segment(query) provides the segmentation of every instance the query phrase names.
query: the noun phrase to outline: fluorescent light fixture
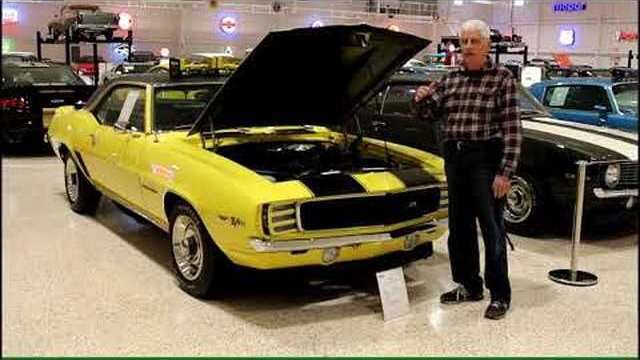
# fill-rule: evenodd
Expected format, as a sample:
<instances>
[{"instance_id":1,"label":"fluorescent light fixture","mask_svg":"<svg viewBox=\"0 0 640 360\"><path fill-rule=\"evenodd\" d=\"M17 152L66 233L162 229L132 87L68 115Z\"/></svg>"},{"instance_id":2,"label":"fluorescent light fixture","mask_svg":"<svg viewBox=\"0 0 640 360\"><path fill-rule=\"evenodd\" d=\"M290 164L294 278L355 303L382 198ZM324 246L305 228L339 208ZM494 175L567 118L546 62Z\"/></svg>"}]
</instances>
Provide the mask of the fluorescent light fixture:
<instances>
[{"instance_id":1,"label":"fluorescent light fixture","mask_svg":"<svg viewBox=\"0 0 640 360\"><path fill-rule=\"evenodd\" d=\"M574 44L575 42L575 31L572 29L562 29L560 32L558 40L561 45L566 46L570 46Z\"/></svg>"},{"instance_id":2,"label":"fluorescent light fixture","mask_svg":"<svg viewBox=\"0 0 640 360\"><path fill-rule=\"evenodd\" d=\"M513 5L516 6L524 6L524 0L514 0Z\"/></svg>"},{"instance_id":3,"label":"fluorescent light fixture","mask_svg":"<svg viewBox=\"0 0 640 360\"><path fill-rule=\"evenodd\" d=\"M454 0L454 5L457 6L462 6L463 4L463 0Z\"/></svg>"},{"instance_id":4,"label":"fluorescent light fixture","mask_svg":"<svg viewBox=\"0 0 640 360\"><path fill-rule=\"evenodd\" d=\"M473 0L474 3L486 5L491 5L492 3L492 1L488 0Z\"/></svg>"}]
</instances>

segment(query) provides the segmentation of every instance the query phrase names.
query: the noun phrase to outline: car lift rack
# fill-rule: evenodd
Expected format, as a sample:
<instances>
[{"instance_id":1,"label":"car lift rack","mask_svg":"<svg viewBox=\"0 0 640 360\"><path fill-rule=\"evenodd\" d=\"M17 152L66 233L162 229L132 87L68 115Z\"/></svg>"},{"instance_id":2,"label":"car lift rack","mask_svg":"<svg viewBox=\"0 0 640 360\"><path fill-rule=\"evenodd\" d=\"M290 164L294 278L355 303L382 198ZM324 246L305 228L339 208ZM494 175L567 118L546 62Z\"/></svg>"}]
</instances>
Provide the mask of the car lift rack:
<instances>
[{"instance_id":1,"label":"car lift rack","mask_svg":"<svg viewBox=\"0 0 640 360\"><path fill-rule=\"evenodd\" d=\"M97 86L99 79L98 54L98 44L107 44L111 43L122 44L127 44L128 50L128 61L130 61L132 53L131 48L132 50L133 35L132 30L127 30L127 37L115 37L110 40L98 40L96 39L89 41L71 40L70 34L67 29L63 42L59 40L55 41L50 38L43 38L41 32L37 31L36 35L37 49L37 57L38 61L42 61L42 44L48 44L59 45L63 44L65 47L65 64L71 65L70 46L72 44L76 44L85 43L93 45L93 65L95 70L94 73L94 85Z\"/></svg>"}]
</instances>

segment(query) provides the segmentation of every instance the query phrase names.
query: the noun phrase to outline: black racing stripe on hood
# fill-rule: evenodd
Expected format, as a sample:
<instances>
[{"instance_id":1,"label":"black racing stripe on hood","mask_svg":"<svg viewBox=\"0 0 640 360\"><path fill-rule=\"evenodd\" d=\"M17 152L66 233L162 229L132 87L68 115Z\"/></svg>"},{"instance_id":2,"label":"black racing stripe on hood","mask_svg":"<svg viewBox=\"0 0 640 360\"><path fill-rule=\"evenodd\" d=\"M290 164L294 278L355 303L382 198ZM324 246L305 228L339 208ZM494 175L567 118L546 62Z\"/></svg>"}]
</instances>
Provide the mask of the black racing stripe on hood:
<instances>
[{"instance_id":1,"label":"black racing stripe on hood","mask_svg":"<svg viewBox=\"0 0 640 360\"><path fill-rule=\"evenodd\" d=\"M421 168L411 168L409 169L402 169L390 171L391 173L404 183L407 188L411 187L427 185L436 183L440 182L437 179L425 170Z\"/></svg>"},{"instance_id":2,"label":"black racing stripe on hood","mask_svg":"<svg viewBox=\"0 0 640 360\"><path fill-rule=\"evenodd\" d=\"M303 178L299 179L305 186L311 190L316 197L330 196L361 193L367 193L366 189L357 181L351 176L347 174L333 174L329 175L323 175Z\"/></svg>"}]
</instances>

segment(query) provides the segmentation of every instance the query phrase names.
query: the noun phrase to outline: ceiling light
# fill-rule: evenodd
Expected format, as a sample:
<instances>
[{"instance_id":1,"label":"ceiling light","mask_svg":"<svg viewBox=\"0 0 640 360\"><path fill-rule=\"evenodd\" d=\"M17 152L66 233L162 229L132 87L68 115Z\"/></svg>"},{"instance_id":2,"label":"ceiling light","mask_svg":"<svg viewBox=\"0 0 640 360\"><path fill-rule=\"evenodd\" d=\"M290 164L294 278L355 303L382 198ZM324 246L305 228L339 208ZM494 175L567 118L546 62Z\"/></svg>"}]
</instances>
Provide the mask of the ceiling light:
<instances>
[{"instance_id":1,"label":"ceiling light","mask_svg":"<svg viewBox=\"0 0 640 360\"><path fill-rule=\"evenodd\" d=\"M492 1L488 0L473 0L474 3L486 5L491 5L492 3Z\"/></svg>"},{"instance_id":2,"label":"ceiling light","mask_svg":"<svg viewBox=\"0 0 640 360\"><path fill-rule=\"evenodd\" d=\"M524 0L514 0L513 5L516 6L524 6Z\"/></svg>"},{"instance_id":3,"label":"ceiling light","mask_svg":"<svg viewBox=\"0 0 640 360\"><path fill-rule=\"evenodd\" d=\"M462 6L463 4L463 0L454 0L454 5L457 6Z\"/></svg>"}]
</instances>

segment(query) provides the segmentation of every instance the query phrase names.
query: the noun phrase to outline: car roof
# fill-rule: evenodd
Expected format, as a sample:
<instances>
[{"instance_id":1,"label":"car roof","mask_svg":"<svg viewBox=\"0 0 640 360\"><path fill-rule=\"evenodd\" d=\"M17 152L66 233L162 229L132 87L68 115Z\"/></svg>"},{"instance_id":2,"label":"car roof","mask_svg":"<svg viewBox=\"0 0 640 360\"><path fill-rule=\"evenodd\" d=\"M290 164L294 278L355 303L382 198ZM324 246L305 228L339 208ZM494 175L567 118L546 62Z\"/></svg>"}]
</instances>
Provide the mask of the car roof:
<instances>
[{"instance_id":1,"label":"car roof","mask_svg":"<svg viewBox=\"0 0 640 360\"><path fill-rule=\"evenodd\" d=\"M139 73L137 74L128 74L119 76L111 81L112 84L123 82L136 82L141 83L155 87L160 87L183 84L222 84L227 79L222 77L202 76L193 76L183 77L178 79L174 78L172 79L168 73Z\"/></svg>"},{"instance_id":2,"label":"car roof","mask_svg":"<svg viewBox=\"0 0 640 360\"><path fill-rule=\"evenodd\" d=\"M3 63L3 68L49 68L66 67L70 67L64 63L50 62L24 61L21 62L11 62Z\"/></svg>"},{"instance_id":3,"label":"car roof","mask_svg":"<svg viewBox=\"0 0 640 360\"><path fill-rule=\"evenodd\" d=\"M577 84L588 85L609 86L614 84L614 82L611 78L593 77L569 77L567 78L559 78L551 80L546 80L538 83L546 86L550 85L565 84Z\"/></svg>"}]
</instances>

